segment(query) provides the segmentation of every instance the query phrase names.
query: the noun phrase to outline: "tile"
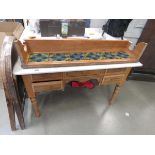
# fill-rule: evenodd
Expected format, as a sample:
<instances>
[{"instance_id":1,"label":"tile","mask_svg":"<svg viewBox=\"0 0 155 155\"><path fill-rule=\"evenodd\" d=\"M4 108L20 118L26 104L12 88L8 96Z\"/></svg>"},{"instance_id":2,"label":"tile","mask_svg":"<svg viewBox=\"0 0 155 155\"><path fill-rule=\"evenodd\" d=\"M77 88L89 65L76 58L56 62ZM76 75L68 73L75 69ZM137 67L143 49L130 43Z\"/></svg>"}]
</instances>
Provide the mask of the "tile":
<instances>
[{"instance_id":1,"label":"tile","mask_svg":"<svg viewBox=\"0 0 155 155\"><path fill-rule=\"evenodd\" d=\"M49 55L47 54L35 53L37 54L30 54L29 58L29 62L47 62L49 59Z\"/></svg>"},{"instance_id":2,"label":"tile","mask_svg":"<svg viewBox=\"0 0 155 155\"><path fill-rule=\"evenodd\" d=\"M129 57L130 56L126 53L122 51L118 51L120 52L89 52L73 53L75 52L71 53L72 52L68 53L60 53L44 54L31 54L29 57L29 62L39 62L56 61L72 61L89 60L96 60L113 59L125 59Z\"/></svg>"}]
</instances>

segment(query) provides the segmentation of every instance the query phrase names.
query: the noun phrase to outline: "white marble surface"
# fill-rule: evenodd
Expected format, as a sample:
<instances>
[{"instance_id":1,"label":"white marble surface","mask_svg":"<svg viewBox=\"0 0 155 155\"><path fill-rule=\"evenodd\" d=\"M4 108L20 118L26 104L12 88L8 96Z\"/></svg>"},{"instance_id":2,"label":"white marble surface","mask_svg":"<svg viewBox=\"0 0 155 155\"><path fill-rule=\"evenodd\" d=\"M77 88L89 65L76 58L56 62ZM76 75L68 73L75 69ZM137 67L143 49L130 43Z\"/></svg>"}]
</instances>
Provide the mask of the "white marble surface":
<instances>
[{"instance_id":1,"label":"white marble surface","mask_svg":"<svg viewBox=\"0 0 155 155\"><path fill-rule=\"evenodd\" d=\"M139 62L133 63L115 64L99 65L80 66L61 67L57 67L43 68L33 68L25 69L21 67L21 62L19 58L15 65L13 70L13 74L16 75L21 75L36 74L53 73L64 72L81 71L89 70L93 70L108 69L121 68L136 67L140 67L143 65Z\"/></svg>"}]
</instances>

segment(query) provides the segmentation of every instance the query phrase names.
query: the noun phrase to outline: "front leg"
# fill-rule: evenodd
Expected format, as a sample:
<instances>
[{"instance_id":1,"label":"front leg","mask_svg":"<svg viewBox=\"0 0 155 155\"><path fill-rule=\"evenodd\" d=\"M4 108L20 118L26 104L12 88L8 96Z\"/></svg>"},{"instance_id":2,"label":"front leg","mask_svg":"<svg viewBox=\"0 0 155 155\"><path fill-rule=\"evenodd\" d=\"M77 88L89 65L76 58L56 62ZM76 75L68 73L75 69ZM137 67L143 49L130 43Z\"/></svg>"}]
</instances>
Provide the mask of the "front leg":
<instances>
[{"instance_id":1,"label":"front leg","mask_svg":"<svg viewBox=\"0 0 155 155\"><path fill-rule=\"evenodd\" d=\"M113 93L109 101L110 106L113 102L114 102L118 95L120 90L120 85L116 84L116 85L114 89Z\"/></svg>"},{"instance_id":2,"label":"front leg","mask_svg":"<svg viewBox=\"0 0 155 155\"><path fill-rule=\"evenodd\" d=\"M36 97L30 97L31 102L34 110L35 114L36 117L40 117L41 114L40 113L39 107L37 102Z\"/></svg>"},{"instance_id":3,"label":"front leg","mask_svg":"<svg viewBox=\"0 0 155 155\"><path fill-rule=\"evenodd\" d=\"M34 112L35 112L35 116L38 117L40 116L40 113L39 106L36 99L36 95L32 87L32 82L31 75L24 75L22 76L24 83L25 87L29 98L30 98L33 108Z\"/></svg>"},{"instance_id":4,"label":"front leg","mask_svg":"<svg viewBox=\"0 0 155 155\"><path fill-rule=\"evenodd\" d=\"M115 87L112 95L109 101L109 104L112 104L114 102L118 95L120 91L121 86L123 86L127 78L127 77L131 70L131 68L127 68L125 72L124 71L124 76L122 80L118 83L117 83Z\"/></svg>"}]
</instances>

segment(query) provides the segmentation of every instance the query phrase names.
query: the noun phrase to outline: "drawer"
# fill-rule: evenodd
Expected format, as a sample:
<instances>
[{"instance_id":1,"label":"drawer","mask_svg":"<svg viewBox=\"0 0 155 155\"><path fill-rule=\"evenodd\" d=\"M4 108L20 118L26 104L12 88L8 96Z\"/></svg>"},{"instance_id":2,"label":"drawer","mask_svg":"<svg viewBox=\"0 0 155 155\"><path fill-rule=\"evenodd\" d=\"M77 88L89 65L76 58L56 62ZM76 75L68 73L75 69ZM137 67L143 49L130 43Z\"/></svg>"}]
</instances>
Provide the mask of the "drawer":
<instances>
[{"instance_id":1,"label":"drawer","mask_svg":"<svg viewBox=\"0 0 155 155\"><path fill-rule=\"evenodd\" d=\"M32 87L35 92L49 91L52 90L62 90L64 88L63 85L63 81L49 81L51 82L46 82L32 83Z\"/></svg>"},{"instance_id":2,"label":"drawer","mask_svg":"<svg viewBox=\"0 0 155 155\"><path fill-rule=\"evenodd\" d=\"M101 76L105 75L106 70L100 70L100 75L103 75Z\"/></svg>"},{"instance_id":3,"label":"drawer","mask_svg":"<svg viewBox=\"0 0 155 155\"><path fill-rule=\"evenodd\" d=\"M63 74L61 73L53 73L49 74L42 74L32 75L32 82L38 82L45 81L58 80L62 80Z\"/></svg>"},{"instance_id":4,"label":"drawer","mask_svg":"<svg viewBox=\"0 0 155 155\"><path fill-rule=\"evenodd\" d=\"M84 71L70 72L66 73L66 76L69 77L74 77L85 76L98 75L100 74L100 71L98 70L95 70L91 71Z\"/></svg>"},{"instance_id":5,"label":"drawer","mask_svg":"<svg viewBox=\"0 0 155 155\"><path fill-rule=\"evenodd\" d=\"M102 81L102 85L107 84L113 84L120 83L124 82L125 78L125 75L123 74L121 75L107 76L104 77Z\"/></svg>"},{"instance_id":6,"label":"drawer","mask_svg":"<svg viewBox=\"0 0 155 155\"><path fill-rule=\"evenodd\" d=\"M71 81L77 81L82 82L90 80L95 79L99 81L100 78L96 76L92 77L94 76L89 77L89 76L85 77L71 77L66 79L65 82L67 83Z\"/></svg>"},{"instance_id":7,"label":"drawer","mask_svg":"<svg viewBox=\"0 0 155 155\"><path fill-rule=\"evenodd\" d=\"M105 75L111 75L122 74L126 74L124 73L128 70L125 68L121 68L117 69L109 69L107 70Z\"/></svg>"}]
</instances>

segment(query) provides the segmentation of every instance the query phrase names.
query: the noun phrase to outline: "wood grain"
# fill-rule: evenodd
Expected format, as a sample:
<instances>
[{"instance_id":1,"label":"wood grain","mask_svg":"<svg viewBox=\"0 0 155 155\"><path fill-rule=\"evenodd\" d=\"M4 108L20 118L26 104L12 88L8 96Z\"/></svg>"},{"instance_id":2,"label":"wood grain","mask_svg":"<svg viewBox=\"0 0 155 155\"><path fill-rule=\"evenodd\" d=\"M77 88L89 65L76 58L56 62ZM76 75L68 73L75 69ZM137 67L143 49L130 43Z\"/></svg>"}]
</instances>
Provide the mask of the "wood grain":
<instances>
[{"instance_id":1,"label":"wood grain","mask_svg":"<svg viewBox=\"0 0 155 155\"><path fill-rule=\"evenodd\" d=\"M94 51L98 52L101 51L109 51L124 50L128 50L130 43L129 41L120 41L116 40L112 41L106 40L97 40L79 39L63 39L51 40L33 39L28 39L30 40L25 40L25 44L29 47L30 51L27 52L32 53L44 53L63 52L83 52Z\"/></svg>"},{"instance_id":2,"label":"wood grain","mask_svg":"<svg viewBox=\"0 0 155 155\"><path fill-rule=\"evenodd\" d=\"M77 81L82 82L90 80L95 79L98 81L99 85L116 84L120 86L123 85L126 80L128 74L131 68L127 69L128 68L121 68L119 69L102 70L82 71L72 72L56 73L29 75L23 75L23 79L27 89L28 95L31 100L35 114L37 117L41 115L40 114L39 106L35 98L36 98L36 93L44 91L59 90L64 90L65 84L66 84L71 81Z\"/></svg>"},{"instance_id":3,"label":"wood grain","mask_svg":"<svg viewBox=\"0 0 155 155\"><path fill-rule=\"evenodd\" d=\"M61 81L49 81L51 82L46 82L32 83L32 87L34 92L51 91L52 90L63 90L64 86L63 87L63 82Z\"/></svg>"},{"instance_id":4,"label":"wood grain","mask_svg":"<svg viewBox=\"0 0 155 155\"><path fill-rule=\"evenodd\" d=\"M126 40L99 40L91 39L93 40L85 39L59 39L53 40L33 39L29 39L25 40L24 44L19 43L19 41L15 42L15 45L23 63L22 62L22 67L25 68L38 68L66 66L95 65L105 64L124 63L128 63L137 62L142 54L147 44L145 43L140 43L136 46L135 50L129 50L130 42ZM39 53L47 53L45 54L54 53L64 53L69 52L73 53L77 52L84 52L82 53L89 52L119 52L117 51L122 51L127 53L129 56L128 58L120 59L113 59L93 60L87 60L67 61L54 61L34 62L29 62L28 58L30 54Z\"/></svg>"},{"instance_id":5,"label":"wood grain","mask_svg":"<svg viewBox=\"0 0 155 155\"><path fill-rule=\"evenodd\" d=\"M102 85L112 84L121 83L122 81L123 80L124 80L125 75L123 74L119 74L121 75L106 75L108 76L105 75L104 79L103 77Z\"/></svg>"},{"instance_id":6,"label":"wood grain","mask_svg":"<svg viewBox=\"0 0 155 155\"><path fill-rule=\"evenodd\" d=\"M35 114L36 117L39 117L40 115L39 105L38 104L36 98L36 93L33 89L32 84L32 76L30 75L24 75L22 76L24 83L25 87L28 95L31 101Z\"/></svg>"},{"instance_id":7,"label":"wood grain","mask_svg":"<svg viewBox=\"0 0 155 155\"><path fill-rule=\"evenodd\" d=\"M32 82L38 82L45 81L58 80L62 80L63 78L63 73L55 73L51 74L42 74L32 75Z\"/></svg>"},{"instance_id":8,"label":"wood grain","mask_svg":"<svg viewBox=\"0 0 155 155\"><path fill-rule=\"evenodd\" d=\"M139 60L146 48L147 47L147 43L141 42L136 45L138 46L136 46L134 51L133 52L135 56L136 59Z\"/></svg>"},{"instance_id":9,"label":"wood grain","mask_svg":"<svg viewBox=\"0 0 155 155\"><path fill-rule=\"evenodd\" d=\"M22 63L26 63L28 58L28 54L27 51L24 50L24 45L18 40L14 40L14 45L17 51L19 56L20 56Z\"/></svg>"},{"instance_id":10,"label":"wood grain","mask_svg":"<svg viewBox=\"0 0 155 155\"><path fill-rule=\"evenodd\" d=\"M127 69L125 68L121 68L117 69L108 69L105 75L117 75L124 74L125 73Z\"/></svg>"},{"instance_id":11,"label":"wood grain","mask_svg":"<svg viewBox=\"0 0 155 155\"><path fill-rule=\"evenodd\" d=\"M147 44L143 43L138 44L134 50L129 50L130 43L129 41L119 40L111 41L113 40L99 40L77 39L63 39L51 40L33 39L25 40L24 44L26 48L24 51L26 51L27 55L23 57L25 63L21 63L23 68L38 68L66 66L92 65L105 64L122 63L126 63L137 62L139 58L143 52ZM114 69L104 70L84 71L64 73L60 73L32 75L24 75L22 76L29 96L32 101L33 106L36 116L39 116L40 113L38 104L36 100L36 93L43 91L58 90L64 90L65 84L71 81L85 81L93 79L96 79L100 85L113 84L117 85L114 91L111 99L111 103L118 94L119 89L125 82L128 75L131 69L124 68L126 69ZM123 51L129 54L129 58L121 59L112 59L96 60L64 61L30 62L27 59L30 54L35 53L51 53L82 52L117 52L119 51Z\"/></svg>"},{"instance_id":12,"label":"wood grain","mask_svg":"<svg viewBox=\"0 0 155 155\"><path fill-rule=\"evenodd\" d=\"M2 54L1 68L2 72L2 77L4 89L5 94L6 98L8 111L9 115L11 128L12 130L16 130L15 113L16 112L19 123L22 129L26 128L25 127L24 119L23 114L22 104L19 97L18 90L16 86L14 77L13 76L12 70L14 63L17 59L17 57L15 53L12 52L14 52L13 47L13 43L14 37L9 37L7 36L3 43Z\"/></svg>"}]
</instances>

